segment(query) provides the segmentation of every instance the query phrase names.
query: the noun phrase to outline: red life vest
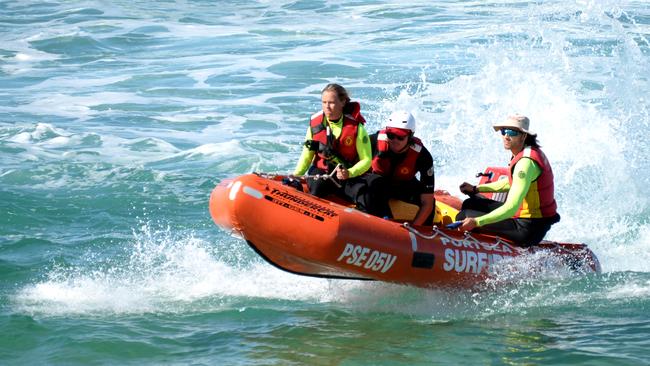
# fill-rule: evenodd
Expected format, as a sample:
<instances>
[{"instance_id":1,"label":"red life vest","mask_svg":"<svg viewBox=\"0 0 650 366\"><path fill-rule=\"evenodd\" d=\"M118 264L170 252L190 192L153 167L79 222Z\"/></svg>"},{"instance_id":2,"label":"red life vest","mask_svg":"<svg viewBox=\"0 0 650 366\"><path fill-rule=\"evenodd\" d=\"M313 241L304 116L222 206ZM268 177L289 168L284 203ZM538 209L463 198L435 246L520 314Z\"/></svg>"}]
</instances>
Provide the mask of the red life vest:
<instances>
[{"instance_id":1,"label":"red life vest","mask_svg":"<svg viewBox=\"0 0 650 366\"><path fill-rule=\"evenodd\" d=\"M528 146L511 159L509 164L508 175L509 182L512 186L512 176L514 168L517 162L523 158L530 158L541 168L541 174L531 184L529 189L523 201L514 217L517 218L542 218L551 217L557 214L557 204L554 198L554 181L552 169L544 153L538 148Z\"/></svg>"},{"instance_id":2,"label":"red life vest","mask_svg":"<svg viewBox=\"0 0 650 366\"><path fill-rule=\"evenodd\" d=\"M359 123L366 122L359 113L357 108L356 112L358 117L354 119L353 115L344 115L342 128L340 136L337 138L332 135L328 141L328 127L323 123L324 117L324 112L317 112L311 116L310 124L312 140L317 141L324 146L330 145L331 149L350 166L356 164L359 160L356 145ZM330 171L331 163L327 166L331 158L318 151L315 156L313 163L318 168L326 171ZM354 102L358 107L358 103ZM332 133L330 129L329 133Z\"/></svg>"},{"instance_id":3,"label":"red life vest","mask_svg":"<svg viewBox=\"0 0 650 366\"><path fill-rule=\"evenodd\" d=\"M390 149L385 129L380 131L377 136L377 148L378 154L373 158L372 165L373 172L389 178L393 181L408 181L414 178L416 173L416 163L423 146L421 140L412 136L410 144L406 152L403 153L407 155L397 164L393 164L392 160L388 154L381 154L388 152Z\"/></svg>"}]
</instances>

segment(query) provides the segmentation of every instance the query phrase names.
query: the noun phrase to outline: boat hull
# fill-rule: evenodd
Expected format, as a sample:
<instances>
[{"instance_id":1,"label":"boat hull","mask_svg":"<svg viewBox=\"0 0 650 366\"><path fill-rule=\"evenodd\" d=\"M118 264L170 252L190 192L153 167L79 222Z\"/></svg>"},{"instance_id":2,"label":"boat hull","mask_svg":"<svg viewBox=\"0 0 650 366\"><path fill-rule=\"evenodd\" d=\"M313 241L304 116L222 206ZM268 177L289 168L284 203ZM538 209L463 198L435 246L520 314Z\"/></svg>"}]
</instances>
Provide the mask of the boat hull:
<instances>
[{"instance_id":1,"label":"boat hull","mask_svg":"<svg viewBox=\"0 0 650 366\"><path fill-rule=\"evenodd\" d=\"M318 198L282 184L279 180L252 174L221 182L212 192L209 206L211 215L216 224L241 236L265 260L281 269L297 274L317 277L374 280L424 287L468 287L483 283L493 273L492 269L511 258L544 251L562 260L568 269L586 272L600 272L600 266L593 252L584 244L543 243L533 248L525 249L516 247L507 241L494 237L438 228L411 227L406 224L378 218L341 204ZM440 194L436 197L448 205L455 202L452 196Z\"/></svg>"}]
</instances>

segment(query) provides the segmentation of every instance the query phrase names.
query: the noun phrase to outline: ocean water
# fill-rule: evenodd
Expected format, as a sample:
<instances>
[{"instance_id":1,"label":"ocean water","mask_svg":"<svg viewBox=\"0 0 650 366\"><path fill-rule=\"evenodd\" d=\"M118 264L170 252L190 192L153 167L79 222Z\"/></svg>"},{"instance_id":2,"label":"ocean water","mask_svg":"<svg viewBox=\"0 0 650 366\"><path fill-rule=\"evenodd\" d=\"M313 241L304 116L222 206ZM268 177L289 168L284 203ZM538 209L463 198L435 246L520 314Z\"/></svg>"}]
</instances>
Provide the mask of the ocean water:
<instances>
[{"instance_id":1,"label":"ocean water","mask_svg":"<svg viewBox=\"0 0 650 366\"><path fill-rule=\"evenodd\" d=\"M650 365L650 207L647 194L650 183L650 80L650 7L647 1L582 0L568 1L209 1L47 1L0 1L0 365L167 365L453 365L460 364L559 365ZM600 259L604 273L587 277L555 272L485 291L426 290L388 284L307 278L285 273L264 262L242 241L214 226L206 209L211 189L222 179L253 171L289 172L298 158L309 116L319 109L319 91L329 82L342 83L360 103L373 132L394 107L413 110L418 122L418 133L435 157L437 186L459 196L458 185L489 165L505 165L509 157L489 125L514 112L527 114L554 168L562 221L549 232L548 239L587 243Z\"/></svg>"}]
</instances>

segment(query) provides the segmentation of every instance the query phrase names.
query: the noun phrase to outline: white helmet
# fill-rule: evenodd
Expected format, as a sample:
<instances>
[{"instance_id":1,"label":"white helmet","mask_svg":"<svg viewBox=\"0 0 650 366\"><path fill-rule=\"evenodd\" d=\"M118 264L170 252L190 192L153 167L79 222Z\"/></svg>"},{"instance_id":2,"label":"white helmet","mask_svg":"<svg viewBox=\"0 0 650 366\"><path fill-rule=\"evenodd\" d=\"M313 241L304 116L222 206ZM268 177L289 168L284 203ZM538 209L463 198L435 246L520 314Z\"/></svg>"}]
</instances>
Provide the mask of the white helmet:
<instances>
[{"instance_id":1,"label":"white helmet","mask_svg":"<svg viewBox=\"0 0 650 366\"><path fill-rule=\"evenodd\" d=\"M389 118L387 123L386 123L385 127L390 128L397 128L410 130L413 134L415 131L416 121L412 114L406 111L400 110L392 113Z\"/></svg>"}]
</instances>

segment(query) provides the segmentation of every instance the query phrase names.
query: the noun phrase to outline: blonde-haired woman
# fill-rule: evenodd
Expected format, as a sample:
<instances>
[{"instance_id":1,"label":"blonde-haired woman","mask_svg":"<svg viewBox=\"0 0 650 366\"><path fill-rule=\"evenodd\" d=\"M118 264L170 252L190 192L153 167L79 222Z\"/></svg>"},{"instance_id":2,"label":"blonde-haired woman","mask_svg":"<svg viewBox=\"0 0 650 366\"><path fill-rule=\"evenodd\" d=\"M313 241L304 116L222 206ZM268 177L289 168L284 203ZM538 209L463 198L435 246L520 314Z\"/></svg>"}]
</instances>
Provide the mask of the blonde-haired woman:
<instances>
[{"instance_id":1,"label":"blonde-haired woman","mask_svg":"<svg viewBox=\"0 0 650 366\"><path fill-rule=\"evenodd\" d=\"M360 103L352 102L346 89L338 84L329 84L321 91L321 98L322 110L312 115L310 119L310 125L307 131L305 146L293 174L297 176L303 176L307 171L309 175L328 174L335 172L335 176L338 186L330 180L308 178L307 182L311 194L322 197L332 194L338 195L356 204L358 209L374 214L373 200L366 184L360 177L369 170L372 162L371 147L367 132L364 126L365 120L360 111Z\"/></svg>"}]
</instances>

